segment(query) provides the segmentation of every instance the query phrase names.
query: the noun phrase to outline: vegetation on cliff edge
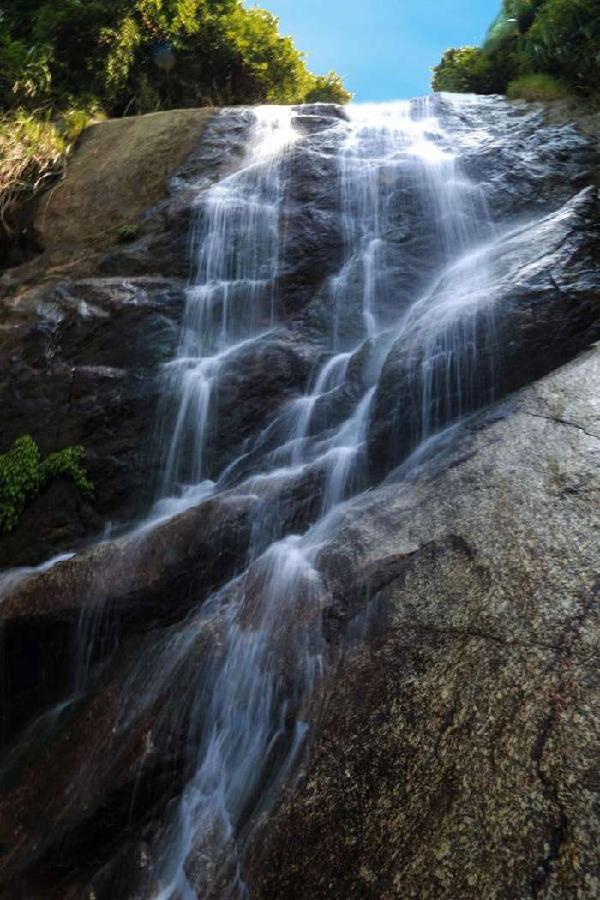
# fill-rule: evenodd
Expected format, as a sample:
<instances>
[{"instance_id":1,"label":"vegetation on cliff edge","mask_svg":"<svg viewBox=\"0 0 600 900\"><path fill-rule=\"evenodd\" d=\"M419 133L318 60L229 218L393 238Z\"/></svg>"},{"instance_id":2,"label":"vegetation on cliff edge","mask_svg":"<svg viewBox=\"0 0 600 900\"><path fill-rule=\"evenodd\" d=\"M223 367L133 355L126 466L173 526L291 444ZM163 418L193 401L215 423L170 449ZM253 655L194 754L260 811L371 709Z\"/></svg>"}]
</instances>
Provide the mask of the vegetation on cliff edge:
<instances>
[{"instance_id":1,"label":"vegetation on cliff edge","mask_svg":"<svg viewBox=\"0 0 600 900\"><path fill-rule=\"evenodd\" d=\"M94 487L89 480L83 462L85 455L84 447L72 446L51 454L43 460L39 447L30 436L26 435L16 440L11 449L0 457L0 532L10 532L16 525L28 502L35 498L48 483L61 476L70 477L83 494L91 494Z\"/></svg>"},{"instance_id":2,"label":"vegetation on cliff edge","mask_svg":"<svg viewBox=\"0 0 600 900\"><path fill-rule=\"evenodd\" d=\"M600 0L503 0L501 11L490 29L482 47L466 47L447 50L433 72L432 86L435 91L489 93L507 93L511 96L537 100L559 99L568 94L578 94L589 97L600 92Z\"/></svg>"},{"instance_id":3,"label":"vegetation on cliff edge","mask_svg":"<svg viewBox=\"0 0 600 900\"><path fill-rule=\"evenodd\" d=\"M98 116L123 116L175 108L217 105L327 101L345 103L351 98L338 74L313 75L290 37L280 35L277 18L261 8L247 8L241 0L0 0L0 231L8 232L17 226L16 213L25 198L60 170L65 155L85 125Z\"/></svg>"}]
</instances>

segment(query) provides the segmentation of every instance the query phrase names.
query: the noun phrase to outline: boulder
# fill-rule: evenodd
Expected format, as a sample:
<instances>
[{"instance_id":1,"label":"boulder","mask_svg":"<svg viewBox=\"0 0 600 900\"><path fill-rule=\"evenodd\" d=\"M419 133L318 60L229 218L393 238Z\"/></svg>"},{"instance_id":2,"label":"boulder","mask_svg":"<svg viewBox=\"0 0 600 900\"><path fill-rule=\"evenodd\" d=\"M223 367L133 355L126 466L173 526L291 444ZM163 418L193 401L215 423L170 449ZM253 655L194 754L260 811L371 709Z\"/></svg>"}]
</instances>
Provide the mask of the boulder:
<instances>
[{"instance_id":1,"label":"boulder","mask_svg":"<svg viewBox=\"0 0 600 900\"><path fill-rule=\"evenodd\" d=\"M565 362L600 336L600 203L596 187L587 188L550 216L508 233L482 251L478 264L484 274L478 283L471 278L469 296L461 294L462 267L451 267L420 305L396 326L396 337L385 361L377 389L369 438L370 457L374 473L384 474L421 440L459 417L530 382ZM465 309L456 312L457 296Z\"/></svg>"},{"instance_id":2,"label":"boulder","mask_svg":"<svg viewBox=\"0 0 600 900\"><path fill-rule=\"evenodd\" d=\"M116 243L121 226L136 224L146 212L166 197L171 179L185 164L198 145L201 135L215 113L210 108L171 111L111 120L91 126L82 135L73 158L69 163L66 178L40 199L34 222L34 228L47 254L54 256L60 252L72 254L79 251L108 250Z\"/></svg>"},{"instance_id":3,"label":"boulder","mask_svg":"<svg viewBox=\"0 0 600 900\"><path fill-rule=\"evenodd\" d=\"M450 447L415 466L410 481L386 485L349 511L322 553L320 567L337 602L329 623L331 641L346 643L343 659L331 674L305 766L250 853L249 882L252 898L285 898L523 897L596 896L599 882L600 683L595 662L600 644L600 517L598 463L600 456L600 353L595 349L455 435Z\"/></svg>"}]
</instances>

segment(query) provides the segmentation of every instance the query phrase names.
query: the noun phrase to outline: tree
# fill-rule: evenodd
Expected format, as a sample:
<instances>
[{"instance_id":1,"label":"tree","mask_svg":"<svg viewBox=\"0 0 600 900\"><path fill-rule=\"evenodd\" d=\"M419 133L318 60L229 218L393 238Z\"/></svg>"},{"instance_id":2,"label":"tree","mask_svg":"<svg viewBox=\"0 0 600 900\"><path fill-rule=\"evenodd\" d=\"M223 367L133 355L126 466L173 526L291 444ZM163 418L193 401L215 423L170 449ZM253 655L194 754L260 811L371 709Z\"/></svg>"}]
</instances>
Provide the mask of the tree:
<instances>
[{"instance_id":1,"label":"tree","mask_svg":"<svg viewBox=\"0 0 600 900\"><path fill-rule=\"evenodd\" d=\"M495 68L491 59L479 48L471 46L459 48L451 48L445 52L440 63L433 70L432 86L434 91L441 91L457 93L471 93L490 94L499 92L504 89L503 76Z\"/></svg>"},{"instance_id":2,"label":"tree","mask_svg":"<svg viewBox=\"0 0 600 900\"><path fill-rule=\"evenodd\" d=\"M600 8L597 0L548 0L540 9L527 35L526 50L532 67L568 81L583 90L600 88Z\"/></svg>"},{"instance_id":3,"label":"tree","mask_svg":"<svg viewBox=\"0 0 600 900\"><path fill-rule=\"evenodd\" d=\"M48 77L45 89L51 84L52 102L58 107L93 98L112 116L164 108L231 103L296 103L315 97L346 103L349 97L340 78L333 71L324 76L313 76L291 38L280 35L278 19L264 10L246 7L241 0L4 0L2 20L5 44L0 44L0 63L6 57L11 64L1 70L9 73L0 84L0 101L6 107L17 104L17 96L8 96L19 79L14 70L24 70L26 53L33 52L36 59L43 59ZM32 109L37 98L31 97Z\"/></svg>"},{"instance_id":4,"label":"tree","mask_svg":"<svg viewBox=\"0 0 600 900\"><path fill-rule=\"evenodd\" d=\"M352 94L347 91L340 76L334 71L330 71L326 76L313 76L313 83L305 98L305 102L309 103L320 102L327 102L339 104L347 104L352 98Z\"/></svg>"},{"instance_id":5,"label":"tree","mask_svg":"<svg viewBox=\"0 0 600 900\"><path fill-rule=\"evenodd\" d=\"M510 83L514 95L515 80L521 84L544 86L544 95L563 96L565 91L591 94L600 90L600 0L503 0L502 9L489 31L483 48L465 48L447 51L439 65L434 69L433 90L470 90L480 93L505 90Z\"/></svg>"}]
</instances>

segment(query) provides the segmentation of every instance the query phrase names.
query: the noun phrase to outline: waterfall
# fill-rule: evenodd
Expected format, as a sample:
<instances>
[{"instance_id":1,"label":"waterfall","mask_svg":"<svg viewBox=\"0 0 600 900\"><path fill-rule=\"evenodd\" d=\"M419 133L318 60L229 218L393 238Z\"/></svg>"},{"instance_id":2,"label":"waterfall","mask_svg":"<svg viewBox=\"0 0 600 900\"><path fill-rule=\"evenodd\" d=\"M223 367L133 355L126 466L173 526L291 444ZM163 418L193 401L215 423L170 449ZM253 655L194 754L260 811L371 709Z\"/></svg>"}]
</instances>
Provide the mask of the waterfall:
<instances>
[{"instance_id":1,"label":"waterfall","mask_svg":"<svg viewBox=\"0 0 600 900\"><path fill-rule=\"evenodd\" d=\"M434 98L380 105L279 107L219 110L202 139L221 159L191 182L190 274L177 349L160 371L161 397L154 450L161 464L156 503L144 520L102 546L116 571L84 570L82 580L94 601L81 607L73 693L38 718L42 736L93 691L98 672L120 645L120 612L112 602L124 586L138 597L135 573L147 564L149 584L162 576L162 556L182 519L186 520L185 544L206 513L211 526L228 506L244 508L243 538L226 524L209 544L220 561L221 544L232 543L234 560L206 577L199 564L178 612L161 620L139 654L125 661L109 718L115 735L142 733L140 772L166 734L177 772L161 795L160 819L144 834L144 895L159 900L249 898L245 867L266 818L298 771L325 681L338 662L344 636L361 634L362 621L343 622L340 641L327 640L334 600L322 569L322 552L364 496L384 478L408 479L432 450L450 440L467 415L493 401L498 384L496 276L508 264L498 249L506 237L488 212L485 185L468 175L462 159L486 144L486 118L470 111L485 100ZM77 573L77 558L67 553L38 568L4 573L0 578L0 598L6 598L24 582L69 558ZM166 593L179 591L180 568L166 574ZM191 568L201 553L194 544L184 562ZM85 781L84 765L72 780Z\"/></svg>"},{"instance_id":2,"label":"waterfall","mask_svg":"<svg viewBox=\"0 0 600 900\"><path fill-rule=\"evenodd\" d=\"M163 495L196 497L199 489L213 496L225 491L255 492L266 499L258 505L246 570L211 596L186 628L192 632L208 628L215 632L191 703L187 785L172 810L155 852L158 899L248 896L243 877L244 849L260 815L293 771L303 747L311 699L330 661L323 637L321 614L328 595L317 568L319 550L351 496L369 486L365 445L380 377L389 355L400 347L410 389L412 444L417 445L472 407L480 325L485 319L487 340L493 335L493 305L486 293L489 252L495 234L481 193L458 169L450 137L435 116L432 101L349 108L345 117L332 119L324 129L304 133L295 125L312 114L287 108L258 108L242 165L199 195L194 242L195 263L177 357L164 368L170 419L165 438ZM221 463L211 448L211 437L220 427L219 381L251 347L259 348L280 329L278 287L286 252L285 222L298 153L335 157L342 250L339 268L329 278L326 301L329 325L304 393L284 403L259 433L244 444L238 457ZM304 533L287 534L275 498L282 485L300 481L310 473L318 479L320 500ZM427 221L423 270L410 276L410 291L395 251L411 241L411 234L397 233L402 184L409 184L420 222ZM347 412L340 417L337 402L345 391L350 397Z\"/></svg>"},{"instance_id":3,"label":"waterfall","mask_svg":"<svg viewBox=\"0 0 600 900\"><path fill-rule=\"evenodd\" d=\"M196 277L188 292L181 340L176 358L167 367L167 376L178 399L178 409L166 455L162 490L164 494L183 476L191 483L199 483L206 473L205 448L211 417L213 397L223 365L274 323L273 290L279 246L279 213L283 189L285 157L283 151L294 136L288 108L265 107L255 112L256 121L242 168L216 184L202 200L193 241Z\"/></svg>"}]
</instances>

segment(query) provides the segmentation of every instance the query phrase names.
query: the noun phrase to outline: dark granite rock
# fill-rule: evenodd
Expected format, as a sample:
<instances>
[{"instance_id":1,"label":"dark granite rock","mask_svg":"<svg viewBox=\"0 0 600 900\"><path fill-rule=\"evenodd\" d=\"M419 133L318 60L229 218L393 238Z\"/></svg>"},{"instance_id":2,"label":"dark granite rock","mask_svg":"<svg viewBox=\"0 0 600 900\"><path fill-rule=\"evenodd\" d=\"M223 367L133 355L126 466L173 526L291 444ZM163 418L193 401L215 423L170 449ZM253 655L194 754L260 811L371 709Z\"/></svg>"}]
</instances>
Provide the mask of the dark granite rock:
<instances>
[{"instance_id":1,"label":"dark granite rock","mask_svg":"<svg viewBox=\"0 0 600 900\"><path fill-rule=\"evenodd\" d=\"M80 549L111 520L131 519L149 507L160 462L152 450L161 364L174 353L189 269L185 249L192 217L202 212L202 189L240 164L253 114L230 109L217 114L194 149L185 123L186 152L145 213L128 193L140 229L129 245L95 237L74 259L50 254L6 276L0 319L0 452L22 433L31 433L46 453L72 442L85 444L96 495L84 501L68 482L56 482L30 506L13 535L0 539L1 562L32 563L68 547L81 552L43 572L15 574L2 600L5 750L0 775L0 889L7 900L143 900L157 893L156 848L190 771L190 721L209 658L219 657L229 600L243 589L246 611L260 600L261 578L235 579L215 614L202 621L202 603L275 539L305 531L320 513L324 462L268 483L260 478L290 401L307 390L317 362L326 356L337 299L330 281L346 260L347 331L339 340L351 347L363 333L360 261L348 253L338 175L345 116L339 107L319 104L297 110L297 140L290 152L279 278L273 286L278 326L223 366L216 395L220 413L208 442L214 476L247 450L225 476L220 495L157 527ZM340 513L317 555L323 632L331 666L305 715L310 725L306 760L274 815L264 815L247 850L244 874L253 898L539 897L545 899L598 895L600 694L595 662L598 652L600 382L597 352L590 352L490 411L475 415ZM593 142L564 125L546 127L540 113L487 98L457 104L434 101L457 137L459 171L475 176L494 216L512 213L516 229L494 247L490 291L496 315L476 322L482 391L451 393L436 426L540 377L578 354L598 337L599 232L597 190L578 191L595 172ZM389 277L377 313L391 332L364 342L349 363L345 382L316 404L310 431L319 435L349 414L377 376L378 361L387 356L373 405L369 441L374 481L388 473L411 450L411 406L423 400L422 384L408 380L407 348L394 330L407 305L423 293L441 256L444 224L413 165L385 173L391 225L379 249ZM76 240L68 217L78 191L65 196L62 238ZM278 672L286 678L286 633L282 628ZM193 882L201 881L193 851L185 862ZM162 150L169 121L159 119ZM524 219L547 212L534 226Z\"/></svg>"},{"instance_id":2,"label":"dark granite rock","mask_svg":"<svg viewBox=\"0 0 600 900\"><path fill-rule=\"evenodd\" d=\"M600 204L596 187L587 188L559 210L531 226L524 226L495 243L480 263L489 268L489 276L482 283L486 295L475 313L466 306L463 321L454 323L451 332L437 325L438 315L443 324L444 311L437 312L436 295L451 302L460 289L460 280L452 271L436 284L421 319L401 324L385 362L377 390L369 440L370 457L374 473L382 475L401 460L422 438L423 418L429 418L431 433L441 429L459 416L479 408L560 366L600 337ZM431 354L432 343L439 350L435 363L423 365L424 352Z\"/></svg>"},{"instance_id":3,"label":"dark granite rock","mask_svg":"<svg viewBox=\"0 0 600 900\"><path fill-rule=\"evenodd\" d=\"M247 865L252 898L380 898L524 896L547 898L595 895L598 886L600 691L596 662L600 636L599 596L600 520L598 465L600 442L599 361L596 349L540 383L456 435L453 447L423 463L409 483L389 484L349 510L331 542L322 551L320 567L336 602L328 618L331 641L346 643L343 659L326 687L307 760L276 814L258 835Z\"/></svg>"}]
</instances>

